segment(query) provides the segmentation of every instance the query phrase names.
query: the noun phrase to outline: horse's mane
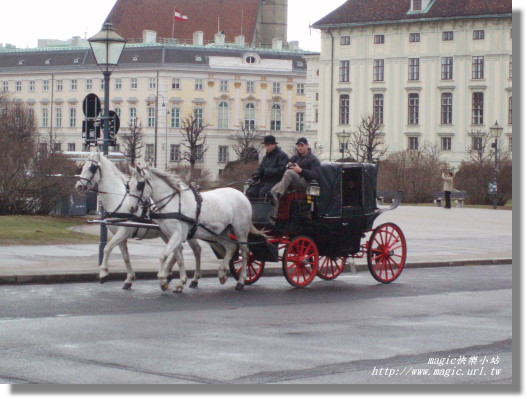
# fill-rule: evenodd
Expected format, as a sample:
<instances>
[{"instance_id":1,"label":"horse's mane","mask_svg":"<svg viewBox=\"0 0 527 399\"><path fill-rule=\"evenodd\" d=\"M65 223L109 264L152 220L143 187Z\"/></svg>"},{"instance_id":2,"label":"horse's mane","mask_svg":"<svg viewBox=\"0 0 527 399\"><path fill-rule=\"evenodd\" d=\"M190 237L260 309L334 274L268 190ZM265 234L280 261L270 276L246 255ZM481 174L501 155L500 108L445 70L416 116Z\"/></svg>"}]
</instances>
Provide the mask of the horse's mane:
<instances>
[{"instance_id":1,"label":"horse's mane","mask_svg":"<svg viewBox=\"0 0 527 399\"><path fill-rule=\"evenodd\" d=\"M163 171L162 171L156 168L150 167L149 169L150 173L164 181L167 185L175 190L180 191L180 187L177 186L183 181L177 176Z\"/></svg>"},{"instance_id":2,"label":"horse's mane","mask_svg":"<svg viewBox=\"0 0 527 399\"><path fill-rule=\"evenodd\" d=\"M105 156L101 153L100 155L100 159L111 169L114 174L120 178L125 183L129 180L129 176L124 175L116 166L116 165Z\"/></svg>"}]
</instances>

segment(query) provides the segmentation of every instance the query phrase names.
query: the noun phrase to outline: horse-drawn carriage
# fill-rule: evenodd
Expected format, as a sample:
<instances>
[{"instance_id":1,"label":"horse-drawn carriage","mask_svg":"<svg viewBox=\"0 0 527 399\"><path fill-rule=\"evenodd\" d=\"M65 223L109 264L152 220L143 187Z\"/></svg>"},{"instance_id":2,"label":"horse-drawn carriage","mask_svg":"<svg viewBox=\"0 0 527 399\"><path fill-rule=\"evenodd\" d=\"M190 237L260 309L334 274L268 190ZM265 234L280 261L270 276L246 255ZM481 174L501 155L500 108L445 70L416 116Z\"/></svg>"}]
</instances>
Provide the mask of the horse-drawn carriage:
<instances>
[{"instance_id":1,"label":"horse-drawn carriage","mask_svg":"<svg viewBox=\"0 0 527 399\"><path fill-rule=\"evenodd\" d=\"M296 287L304 287L311 283L316 276L326 280L332 280L342 273L349 258L366 258L370 272L377 281L387 283L394 281L401 273L405 265L407 248L404 234L398 226L392 223L384 223L372 229L375 220L381 213L397 208L402 198L402 192L399 192L391 207L379 209L376 202L376 187L377 165L362 163L323 163L318 184L313 184L304 192L289 192L281 198L276 220L270 220L271 203L264 200L252 201L254 225L267 232L267 240L249 235L249 254L245 284L251 284L257 281L263 273L266 262L281 262L284 275L289 283ZM230 262L230 270L234 277L238 277L242 260L239 258ZM368 239L362 244L362 238Z\"/></svg>"}]
</instances>

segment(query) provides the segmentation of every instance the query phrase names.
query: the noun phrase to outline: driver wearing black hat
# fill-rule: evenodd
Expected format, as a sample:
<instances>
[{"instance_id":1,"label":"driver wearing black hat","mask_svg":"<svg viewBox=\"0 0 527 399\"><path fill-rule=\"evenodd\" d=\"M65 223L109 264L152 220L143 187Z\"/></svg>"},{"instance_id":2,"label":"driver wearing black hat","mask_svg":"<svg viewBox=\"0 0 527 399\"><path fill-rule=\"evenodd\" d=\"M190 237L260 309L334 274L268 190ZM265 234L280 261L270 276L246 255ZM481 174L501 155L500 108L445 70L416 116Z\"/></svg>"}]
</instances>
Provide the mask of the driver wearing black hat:
<instances>
[{"instance_id":1,"label":"driver wearing black hat","mask_svg":"<svg viewBox=\"0 0 527 399\"><path fill-rule=\"evenodd\" d=\"M288 155L277 147L278 143L273 135L269 135L264 137L262 144L265 146L266 154L257 170L248 181L251 186L247 191L246 194L250 199L265 198L270 191L272 187L280 181L286 170L286 166L289 159Z\"/></svg>"}]
</instances>

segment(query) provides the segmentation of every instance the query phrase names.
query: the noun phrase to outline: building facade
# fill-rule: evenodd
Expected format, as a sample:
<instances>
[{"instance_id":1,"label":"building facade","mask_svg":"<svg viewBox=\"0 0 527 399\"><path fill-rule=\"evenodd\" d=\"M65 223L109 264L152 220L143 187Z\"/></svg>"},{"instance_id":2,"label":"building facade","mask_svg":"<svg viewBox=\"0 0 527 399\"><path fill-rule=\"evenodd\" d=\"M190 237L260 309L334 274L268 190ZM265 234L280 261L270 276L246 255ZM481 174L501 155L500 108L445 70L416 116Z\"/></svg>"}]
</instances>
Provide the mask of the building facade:
<instances>
[{"instance_id":1,"label":"building facade","mask_svg":"<svg viewBox=\"0 0 527 399\"><path fill-rule=\"evenodd\" d=\"M317 131L326 159L339 158L339 145L336 134L342 131L354 131L363 116L371 115L382 124L383 130L379 138L389 153L409 149L416 149L426 144L438 146L444 159L455 165L466 157L467 148L478 145L478 132L487 131L496 121L505 128L500 142L502 150L510 151L512 147L512 8L510 0L488 2L440 0L350 0L313 25L321 31L321 57L309 57L308 79L318 77L318 92L310 93L316 86L308 83L308 119Z\"/></svg>"},{"instance_id":2,"label":"building facade","mask_svg":"<svg viewBox=\"0 0 527 399\"><path fill-rule=\"evenodd\" d=\"M255 48L246 46L240 36L237 43L226 43L220 33L216 44L204 45L202 33L197 31L193 45L148 43L127 45L117 68L112 74L110 84L110 108L120 116L121 128L116 139L128 133L133 126L141 125L144 136L143 162L153 162L160 168L169 168L181 165L184 141L180 132L182 118L193 114L205 124L206 145L197 166L208 170L213 181L220 176L227 162L238 159L232 148L232 137L239 133L242 125L255 127L259 135L274 134L284 150L290 153L298 137L306 135L314 140L316 132L306 132L306 100L305 91L306 67L305 52L298 50L284 50L277 41L274 48ZM83 100L88 93L95 93L103 100L103 78L88 47L25 50L0 48L0 91L12 98L24 102L35 115L43 141L51 134L59 139L61 151L85 151L82 138ZM118 146L109 150L119 152ZM151 37L151 32L147 32L144 37Z\"/></svg>"}]
</instances>

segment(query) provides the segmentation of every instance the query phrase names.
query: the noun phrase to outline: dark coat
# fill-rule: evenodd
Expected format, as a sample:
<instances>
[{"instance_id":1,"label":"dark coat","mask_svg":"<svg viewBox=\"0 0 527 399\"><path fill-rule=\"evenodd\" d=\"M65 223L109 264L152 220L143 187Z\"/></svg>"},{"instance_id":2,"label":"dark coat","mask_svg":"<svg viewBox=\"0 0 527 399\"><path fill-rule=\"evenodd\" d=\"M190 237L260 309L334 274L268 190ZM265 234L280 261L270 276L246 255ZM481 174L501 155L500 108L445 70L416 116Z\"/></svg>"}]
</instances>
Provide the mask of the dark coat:
<instances>
[{"instance_id":1,"label":"dark coat","mask_svg":"<svg viewBox=\"0 0 527 399\"><path fill-rule=\"evenodd\" d=\"M278 183L284 175L288 161L288 155L277 147L268 154L265 155L259 167L253 176L262 181L268 183Z\"/></svg>"},{"instance_id":2,"label":"dark coat","mask_svg":"<svg viewBox=\"0 0 527 399\"><path fill-rule=\"evenodd\" d=\"M299 175L305 179L308 183L312 180L318 180L320 176L320 172L321 166L320 162L316 156L311 152L310 148L305 156L300 156L298 153L292 157L289 162L297 164L303 171Z\"/></svg>"}]
</instances>

